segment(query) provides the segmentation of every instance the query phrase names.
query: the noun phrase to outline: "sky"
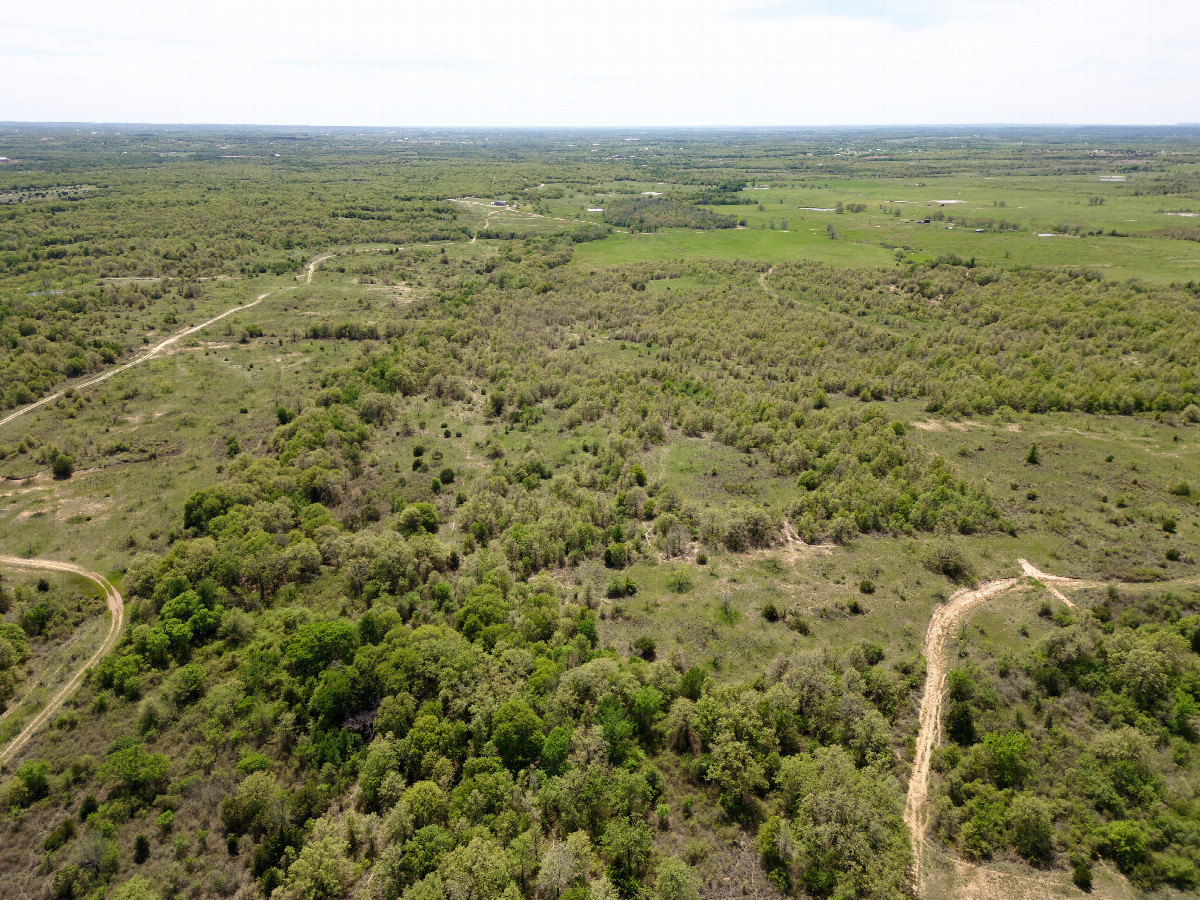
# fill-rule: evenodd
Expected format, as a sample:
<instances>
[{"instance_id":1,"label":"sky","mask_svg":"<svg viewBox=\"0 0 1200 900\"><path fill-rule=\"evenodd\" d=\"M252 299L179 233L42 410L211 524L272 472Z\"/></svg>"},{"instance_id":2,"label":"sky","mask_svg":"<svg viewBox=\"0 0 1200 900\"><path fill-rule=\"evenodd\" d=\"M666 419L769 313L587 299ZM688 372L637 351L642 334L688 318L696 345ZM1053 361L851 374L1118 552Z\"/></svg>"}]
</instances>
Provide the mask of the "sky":
<instances>
[{"instance_id":1,"label":"sky","mask_svg":"<svg viewBox=\"0 0 1200 900\"><path fill-rule=\"evenodd\" d=\"M395 0L181 0L43 0L5 4L0 26L0 121L184 123L399 127L808 126L948 124L1168 124L1200 122L1196 40L1200 33L1200 3L1192 0Z\"/></svg>"}]
</instances>

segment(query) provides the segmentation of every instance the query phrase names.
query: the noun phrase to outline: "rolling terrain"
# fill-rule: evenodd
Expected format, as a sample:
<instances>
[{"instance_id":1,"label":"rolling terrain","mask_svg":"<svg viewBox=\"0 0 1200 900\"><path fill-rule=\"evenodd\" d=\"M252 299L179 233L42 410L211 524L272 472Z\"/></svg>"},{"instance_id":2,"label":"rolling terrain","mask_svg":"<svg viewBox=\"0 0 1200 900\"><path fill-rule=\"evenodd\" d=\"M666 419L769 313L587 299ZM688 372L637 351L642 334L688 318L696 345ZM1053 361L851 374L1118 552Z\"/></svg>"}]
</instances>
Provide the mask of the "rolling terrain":
<instances>
[{"instance_id":1,"label":"rolling terrain","mask_svg":"<svg viewBox=\"0 0 1200 900\"><path fill-rule=\"evenodd\" d=\"M1103 158L1058 136L948 150L927 134L904 139L883 159L822 135L761 135L648 141L633 159L574 147L570 135L526 136L487 152L459 144L386 145L374 135L240 137L263 160L213 159L204 131L180 131L165 162L154 134L127 138L121 161L100 163L84 135L11 147L29 170L0 169L0 396L1 687L13 728L0 734L0 894L16 897L773 897L1184 895L1200 886L1200 758L1200 510L1200 257L1188 215L1200 208L1200 148L1190 133L1110 145Z\"/></svg>"}]
</instances>

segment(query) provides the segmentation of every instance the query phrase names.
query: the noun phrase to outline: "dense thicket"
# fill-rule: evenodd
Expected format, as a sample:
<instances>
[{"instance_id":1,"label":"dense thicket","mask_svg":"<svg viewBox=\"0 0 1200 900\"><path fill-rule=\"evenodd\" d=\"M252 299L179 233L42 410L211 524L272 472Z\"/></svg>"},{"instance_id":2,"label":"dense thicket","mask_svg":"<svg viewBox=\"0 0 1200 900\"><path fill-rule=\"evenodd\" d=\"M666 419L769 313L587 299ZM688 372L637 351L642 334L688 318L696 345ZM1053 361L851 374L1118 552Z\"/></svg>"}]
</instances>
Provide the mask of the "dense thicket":
<instances>
[{"instance_id":1,"label":"dense thicket","mask_svg":"<svg viewBox=\"0 0 1200 900\"><path fill-rule=\"evenodd\" d=\"M664 227L683 227L695 229L734 228L738 223L735 218L715 214L701 207L661 197L606 198L603 219L611 225L627 228L632 232L652 232Z\"/></svg>"}]
</instances>

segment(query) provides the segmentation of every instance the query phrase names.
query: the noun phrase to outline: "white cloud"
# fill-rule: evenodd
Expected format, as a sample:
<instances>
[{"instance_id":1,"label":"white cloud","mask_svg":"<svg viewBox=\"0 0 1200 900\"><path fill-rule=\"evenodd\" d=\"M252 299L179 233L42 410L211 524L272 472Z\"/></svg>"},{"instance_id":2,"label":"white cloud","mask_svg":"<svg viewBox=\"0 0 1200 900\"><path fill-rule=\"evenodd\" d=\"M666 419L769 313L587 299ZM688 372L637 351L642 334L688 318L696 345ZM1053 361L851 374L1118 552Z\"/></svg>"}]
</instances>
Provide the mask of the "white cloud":
<instances>
[{"instance_id":1,"label":"white cloud","mask_svg":"<svg viewBox=\"0 0 1200 900\"><path fill-rule=\"evenodd\" d=\"M7 10L0 40L0 117L7 120L213 122L351 125L812 125L986 122L1159 123L1200 120L1200 93L1191 90L1194 35L1200 34L1200 6L1186 0L923 0L779 0L552 2L548 0L408 0L404 2L262 2L150 3L143 0L50 0Z\"/></svg>"}]
</instances>

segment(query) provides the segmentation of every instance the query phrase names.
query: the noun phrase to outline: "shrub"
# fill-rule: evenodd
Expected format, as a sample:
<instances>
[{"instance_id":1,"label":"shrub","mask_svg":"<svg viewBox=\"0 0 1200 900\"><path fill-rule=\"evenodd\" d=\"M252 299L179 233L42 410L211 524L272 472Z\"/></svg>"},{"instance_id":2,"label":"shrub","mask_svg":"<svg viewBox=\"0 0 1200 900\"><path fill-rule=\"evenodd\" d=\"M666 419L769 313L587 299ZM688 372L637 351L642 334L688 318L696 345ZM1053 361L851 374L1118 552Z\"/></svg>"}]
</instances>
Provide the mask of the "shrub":
<instances>
[{"instance_id":1,"label":"shrub","mask_svg":"<svg viewBox=\"0 0 1200 900\"><path fill-rule=\"evenodd\" d=\"M75 823L73 819L68 817L49 833L43 841L43 849L48 852L53 852L66 844L75 835Z\"/></svg>"},{"instance_id":2,"label":"shrub","mask_svg":"<svg viewBox=\"0 0 1200 900\"><path fill-rule=\"evenodd\" d=\"M166 809L156 818L155 823L164 837L172 831L175 817L174 810Z\"/></svg>"},{"instance_id":3,"label":"shrub","mask_svg":"<svg viewBox=\"0 0 1200 900\"><path fill-rule=\"evenodd\" d=\"M628 552L626 544L622 542L616 542L609 545L604 552L604 562L607 567L617 569L621 569L625 568L628 562Z\"/></svg>"},{"instance_id":4,"label":"shrub","mask_svg":"<svg viewBox=\"0 0 1200 900\"><path fill-rule=\"evenodd\" d=\"M24 786L29 802L33 802L46 796L49 791L48 776L50 772L50 764L43 760L29 760L21 765L16 772L16 778Z\"/></svg>"},{"instance_id":5,"label":"shrub","mask_svg":"<svg viewBox=\"0 0 1200 900\"><path fill-rule=\"evenodd\" d=\"M691 589L693 582L691 575L685 568L679 567L674 567L668 576L667 583L670 589L676 593L684 593Z\"/></svg>"},{"instance_id":6,"label":"shrub","mask_svg":"<svg viewBox=\"0 0 1200 900\"><path fill-rule=\"evenodd\" d=\"M170 676L164 684L164 693L177 705L185 705L203 696L206 671L202 666L193 663L183 666Z\"/></svg>"},{"instance_id":7,"label":"shrub","mask_svg":"<svg viewBox=\"0 0 1200 900\"><path fill-rule=\"evenodd\" d=\"M969 703L961 701L955 701L950 704L946 714L946 732L951 739L959 745L968 746L977 742L972 709Z\"/></svg>"},{"instance_id":8,"label":"shrub","mask_svg":"<svg viewBox=\"0 0 1200 900\"><path fill-rule=\"evenodd\" d=\"M884 659L885 653L884 647L876 642L864 641L860 646L863 652L864 658L868 665L876 665Z\"/></svg>"},{"instance_id":9,"label":"shrub","mask_svg":"<svg viewBox=\"0 0 1200 900\"><path fill-rule=\"evenodd\" d=\"M623 577L617 576L610 580L606 589L606 595L611 599L617 599L622 597L634 595L637 591L637 586L633 579L629 577Z\"/></svg>"},{"instance_id":10,"label":"shrub","mask_svg":"<svg viewBox=\"0 0 1200 900\"><path fill-rule=\"evenodd\" d=\"M587 638L591 647L595 647L598 643L598 634L595 620L590 614L581 618L576 624L576 633Z\"/></svg>"},{"instance_id":11,"label":"shrub","mask_svg":"<svg viewBox=\"0 0 1200 900\"><path fill-rule=\"evenodd\" d=\"M786 623L788 627L803 636L807 636L811 634L811 628L810 624L806 618L794 612L789 612L787 616Z\"/></svg>"},{"instance_id":12,"label":"shrub","mask_svg":"<svg viewBox=\"0 0 1200 900\"><path fill-rule=\"evenodd\" d=\"M1092 871L1090 866L1085 862L1080 862L1074 866L1073 873L1073 883L1081 890L1085 892L1090 892L1092 888Z\"/></svg>"},{"instance_id":13,"label":"shrub","mask_svg":"<svg viewBox=\"0 0 1200 900\"><path fill-rule=\"evenodd\" d=\"M1109 824L1105 832L1105 841L1102 852L1116 863L1123 873L1128 873L1144 860L1147 850L1147 834L1139 822L1128 820L1119 820Z\"/></svg>"},{"instance_id":14,"label":"shrub","mask_svg":"<svg viewBox=\"0 0 1200 900\"><path fill-rule=\"evenodd\" d=\"M656 812L660 829L665 830L669 829L670 819L669 821L670 811L669 804L664 802L657 805Z\"/></svg>"},{"instance_id":15,"label":"shrub","mask_svg":"<svg viewBox=\"0 0 1200 900\"><path fill-rule=\"evenodd\" d=\"M680 686L680 694L693 701L698 700L703 692L704 687L708 679L707 673L694 665L683 674Z\"/></svg>"},{"instance_id":16,"label":"shrub","mask_svg":"<svg viewBox=\"0 0 1200 900\"><path fill-rule=\"evenodd\" d=\"M859 584L859 589L862 594L871 595L875 593L876 588L873 582L868 579L863 579Z\"/></svg>"},{"instance_id":17,"label":"shrub","mask_svg":"<svg viewBox=\"0 0 1200 900\"><path fill-rule=\"evenodd\" d=\"M1030 737L1022 732L992 733L985 736L984 741L986 765L993 782L1002 789L1019 785L1028 774L1028 765L1027 756L1030 746Z\"/></svg>"},{"instance_id":18,"label":"shrub","mask_svg":"<svg viewBox=\"0 0 1200 900\"><path fill-rule=\"evenodd\" d=\"M654 661L656 653L656 643L654 639L646 635L639 635L633 642L633 647L637 655L648 661Z\"/></svg>"},{"instance_id":19,"label":"shrub","mask_svg":"<svg viewBox=\"0 0 1200 900\"><path fill-rule=\"evenodd\" d=\"M397 522L398 530L406 536L410 536L421 533L433 534L437 532L439 523L436 509L432 504L425 502L411 503L402 511Z\"/></svg>"},{"instance_id":20,"label":"shrub","mask_svg":"<svg viewBox=\"0 0 1200 900\"><path fill-rule=\"evenodd\" d=\"M931 548L926 554L923 560L925 566L932 571L943 575L956 583L965 583L973 580L973 569L969 561L961 551L955 546L947 543Z\"/></svg>"},{"instance_id":21,"label":"shrub","mask_svg":"<svg viewBox=\"0 0 1200 900\"><path fill-rule=\"evenodd\" d=\"M52 463L52 475L55 480L66 480L71 478L73 474L75 466L74 459L70 456L65 454L59 453L54 459Z\"/></svg>"}]
</instances>

